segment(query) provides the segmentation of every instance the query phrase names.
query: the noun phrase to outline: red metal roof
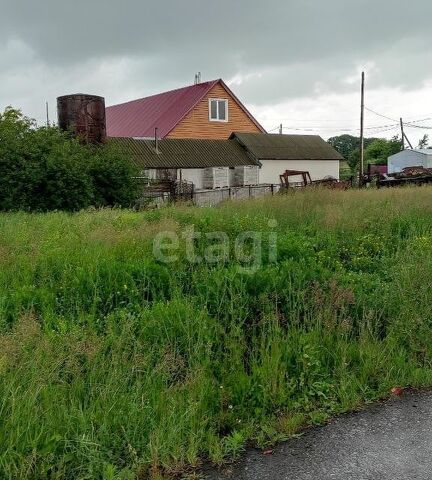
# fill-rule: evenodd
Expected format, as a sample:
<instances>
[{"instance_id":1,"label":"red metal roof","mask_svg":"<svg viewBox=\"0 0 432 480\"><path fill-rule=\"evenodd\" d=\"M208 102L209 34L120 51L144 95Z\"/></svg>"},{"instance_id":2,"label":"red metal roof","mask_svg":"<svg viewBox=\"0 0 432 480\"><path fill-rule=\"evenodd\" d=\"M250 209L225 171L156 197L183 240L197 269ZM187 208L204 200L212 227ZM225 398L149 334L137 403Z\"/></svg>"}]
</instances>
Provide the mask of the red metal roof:
<instances>
[{"instance_id":1,"label":"red metal roof","mask_svg":"<svg viewBox=\"0 0 432 480\"><path fill-rule=\"evenodd\" d=\"M207 82L166 92L148 97L113 106L107 107L106 111L107 133L108 137L154 137L155 132L155 128L158 128L158 136L163 139L179 122L219 81L218 80Z\"/></svg>"},{"instance_id":2,"label":"red metal roof","mask_svg":"<svg viewBox=\"0 0 432 480\"><path fill-rule=\"evenodd\" d=\"M233 96L245 112L260 129L264 130L225 84L222 80L218 79L170 91L106 108L107 137L143 137L152 138L155 134L155 128L158 128L158 138L164 138L205 96L216 84L221 83L226 90Z\"/></svg>"}]
</instances>

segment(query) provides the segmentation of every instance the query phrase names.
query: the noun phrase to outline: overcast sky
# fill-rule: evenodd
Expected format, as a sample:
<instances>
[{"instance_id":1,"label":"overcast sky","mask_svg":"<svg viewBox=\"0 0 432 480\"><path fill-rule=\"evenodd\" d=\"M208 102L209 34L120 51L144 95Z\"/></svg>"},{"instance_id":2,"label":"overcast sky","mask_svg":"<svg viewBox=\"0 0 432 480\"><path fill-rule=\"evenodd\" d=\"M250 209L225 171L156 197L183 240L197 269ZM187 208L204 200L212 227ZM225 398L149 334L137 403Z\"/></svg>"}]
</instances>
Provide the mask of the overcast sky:
<instances>
[{"instance_id":1,"label":"overcast sky","mask_svg":"<svg viewBox=\"0 0 432 480\"><path fill-rule=\"evenodd\" d=\"M270 131L282 123L285 133L317 133L326 138L337 133L358 134L360 73L363 68L367 74L366 107L390 118L384 118L367 111L366 118L367 132L376 136L391 136L398 133L395 123L401 116L422 126L432 126L432 0L426 0L272 0L84 0L0 0L0 109L12 104L40 122L44 121L45 101L49 102L51 119L56 118L55 100L58 95L81 92L105 96L107 105L142 97L193 83L195 72L201 71L203 80L223 78L263 125ZM409 127L406 132L415 144L427 130Z\"/></svg>"}]
</instances>

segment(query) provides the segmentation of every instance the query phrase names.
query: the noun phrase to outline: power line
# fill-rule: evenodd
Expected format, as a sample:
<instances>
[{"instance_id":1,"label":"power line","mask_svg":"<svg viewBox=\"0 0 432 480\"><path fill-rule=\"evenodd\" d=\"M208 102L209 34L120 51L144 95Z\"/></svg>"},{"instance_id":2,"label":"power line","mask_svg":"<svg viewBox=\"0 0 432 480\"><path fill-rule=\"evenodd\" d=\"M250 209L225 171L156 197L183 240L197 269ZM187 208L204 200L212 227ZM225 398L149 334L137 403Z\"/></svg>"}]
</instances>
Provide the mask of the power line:
<instances>
[{"instance_id":1,"label":"power line","mask_svg":"<svg viewBox=\"0 0 432 480\"><path fill-rule=\"evenodd\" d=\"M431 120L432 120L432 117L427 117L429 118L426 118L418 120L413 120L405 123L411 123L409 124L415 123Z\"/></svg>"},{"instance_id":2,"label":"power line","mask_svg":"<svg viewBox=\"0 0 432 480\"><path fill-rule=\"evenodd\" d=\"M394 122L398 123L398 121L392 118L385 115L379 113L367 107L365 107L365 111L366 110L378 116Z\"/></svg>"},{"instance_id":3,"label":"power line","mask_svg":"<svg viewBox=\"0 0 432 480\"><path fill-rule=\"evenodd\" d=\"M283 129L289 130L300 131L309 131L313 132L320 131L328 131L351 132L357 132L361 129L357 128L353 128L349 129L341 127L322 127L318 126L314 127L309 126L307 127L299 127L283 126ZM386 125L378 125L369 127L365 127L364 129L370 131L369 133L382 131L386 131L396 129L394 128L399 128L399 124L388 124ZM277 129L273 129L272 131Z\"/></svg>"},{"instance_id":4,"label":"power line","mask_svg":"<svg viewBox=\"0 0 432 480\"><path fill-rule=\"evenodd\" d=\"M285 129L299 131L324 131L322 130L331 131L352 132L356 132L361 130L358 128L346 128L346 126L331 126L326 122L326 126L320 125L308 125L292 127L288 126L282 127ZM371 126L363 128L366 130L376 130L399 127L399 122L395 121L392 124L376 125ZM270 132L275 131L281 127L275 127L274 129L270 130ZM290 121L294 121L291 118ZM325 122L323 119L322 122Z\"/></svg>"},{"instance_id":5,"label":"power line","mask_svg":"<svg viewBox=\"0 0 432 480\"><path fill-rule=\"evenodd\" d=\"M356 133L361 130L358 128L347 128L344 126L330 126L327 121L325 127L323 124L319 125L291 126L283 126L283 130L292 131L298 131L315 133L318 132L329 132L352 133ZM380 125L375 125L363 128L370 135L378 134L388 132L394 130L399 130L400 126L400 122L393 118L378 112L365 106L365 110L378 116L394 122L395 123ZM432 126L424 125L416 125L416 123L432 120L432 117L431 117L414 120L407 122L403 122L403 125L408 128L412 128L432 130ZM269 130L269 133L280 130L280 125ZM291 118L290 121L294 121Z\"/></svg>"},{"instance_id":6,"label":"power line","mask_svg":"<svg viewBox=\"0 0 432 480\"><path fill-rule=\"evenodd\" d=\"M432 129L432 126L420 125L415 125L415 123L417 123L425 121L432 120L432 117L417 120L413 120L409 122L403 122L403 125L406 126L414 128L425 129ZM367 107L365 107L366 110L378 116L392 121L397 121L392 118L377 112Z\"/></svg>"},{"instance_id":7,"label":"power line","mask_svg":"<svg viewBox=\"0 0 432 480\"><path fill-rule=\"evenodd\" d=\"M270 130L268 130L268 133L271 133L275 131L280 129L280 128L279 124L278 126Z\"/></svg>"},{"instance_id":8,"label":"power line","mask_svg":"<svg viewBox=\"0 0 432 480\"><path fill-rule=\"evenodd\" d=\"M415 125L411 123L404 122L404 124L406 127L413 128L421 129L432 130L432 126L419 125Z\"/></svg>"}]
</instances>

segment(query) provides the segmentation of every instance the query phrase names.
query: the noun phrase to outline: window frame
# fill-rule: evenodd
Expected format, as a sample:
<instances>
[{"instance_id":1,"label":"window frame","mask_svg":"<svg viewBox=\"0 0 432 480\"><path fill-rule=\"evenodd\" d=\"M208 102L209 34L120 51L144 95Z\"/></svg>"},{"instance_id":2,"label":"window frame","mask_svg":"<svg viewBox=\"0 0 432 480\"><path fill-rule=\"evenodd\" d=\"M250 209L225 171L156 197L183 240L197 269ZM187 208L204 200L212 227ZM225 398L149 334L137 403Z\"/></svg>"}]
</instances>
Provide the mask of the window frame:
<instances>
[{"instance_id":1,"label":"window frame","mask_svg":"<svg viewBox=\"0 0 432 480\"><path fill-rule=\"evenodd\" d=\"M213 122L217 122L226 123L229 121L229 104L228 99L220 98L209 98L208 104L209 108L209 121ZM220 119L219 116L219 102L224 102L225 104L225 119ZM212 102L216 102L217 108L216 107L217 117L219 118L212 118L211 112Z\"/></svg>"}]
</instances>

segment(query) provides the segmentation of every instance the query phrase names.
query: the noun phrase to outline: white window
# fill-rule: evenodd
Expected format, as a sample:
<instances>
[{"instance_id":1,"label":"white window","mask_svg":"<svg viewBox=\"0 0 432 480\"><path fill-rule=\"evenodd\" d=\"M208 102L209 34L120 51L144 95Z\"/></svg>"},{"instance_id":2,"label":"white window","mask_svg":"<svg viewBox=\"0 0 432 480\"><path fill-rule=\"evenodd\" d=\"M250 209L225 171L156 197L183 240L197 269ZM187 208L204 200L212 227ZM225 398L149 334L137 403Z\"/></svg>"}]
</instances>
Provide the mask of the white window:
<instances>
[{"instance_id":1,"label":"white window","mask_svg":"<svg viewBox=\"0 0 432 480\"><path fill-rule=\"evenodd\" d=\"M210 121L228 122L228 100L222 99L209 99L209 117Z\"/></svg>"}]
</instances>

